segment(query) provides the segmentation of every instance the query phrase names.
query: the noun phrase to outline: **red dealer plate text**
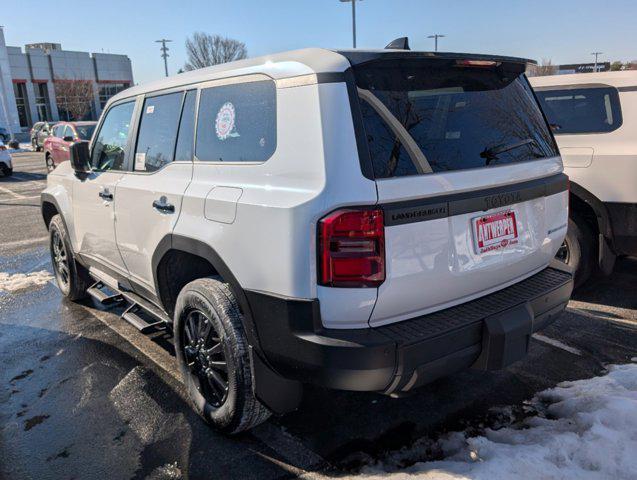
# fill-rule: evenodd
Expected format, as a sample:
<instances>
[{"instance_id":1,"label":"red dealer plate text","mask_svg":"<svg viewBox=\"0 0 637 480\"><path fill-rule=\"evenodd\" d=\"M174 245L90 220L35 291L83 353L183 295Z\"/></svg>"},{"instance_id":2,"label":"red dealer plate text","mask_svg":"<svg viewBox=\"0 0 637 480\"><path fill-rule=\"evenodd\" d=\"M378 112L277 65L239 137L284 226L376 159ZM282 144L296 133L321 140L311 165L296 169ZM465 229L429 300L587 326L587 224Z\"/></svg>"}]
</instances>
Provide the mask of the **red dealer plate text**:
<instances>
[{"instance_id":1,"label":"red dealer plate text","mask_svg":"<svg viewBox=\"0 0 637 480\"><path fill-rule=\"evenodd\" d=\"M487 252L504 248L518 242L517 224L514 212L509 210L475 218L473 220L473 225L474 243L477 253L481 254Z\"/></svg>"}]
</instances>

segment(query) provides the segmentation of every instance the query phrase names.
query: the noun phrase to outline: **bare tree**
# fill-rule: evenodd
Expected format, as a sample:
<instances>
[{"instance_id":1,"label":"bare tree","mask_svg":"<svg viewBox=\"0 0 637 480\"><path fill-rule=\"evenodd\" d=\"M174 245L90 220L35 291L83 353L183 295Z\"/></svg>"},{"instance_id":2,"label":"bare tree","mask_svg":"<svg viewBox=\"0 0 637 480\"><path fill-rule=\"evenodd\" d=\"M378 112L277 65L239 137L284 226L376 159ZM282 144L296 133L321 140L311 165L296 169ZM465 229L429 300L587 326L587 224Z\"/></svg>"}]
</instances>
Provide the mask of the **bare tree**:
<instances>
[{"instance_id":1,"label":"bare tree","mask_svg":"<svg viewBox=\"0 0 637 480\"><path fill-rule=\"evenodd\" d=\"M528 76L541 76L554 75L558 73L558 67L552 63L552 60L550 59L543 58L538 65L532 65L528 68L527 73Z\"/></svg>"},{"instance_id":2,"label":"bare tree","mask_svg":"<svg viewBox=\"0 0 637 480\"><path fill-rule=\"evenodd\" d=\"M219 64L246 58L247 54L247 50L244 43L233 39L222 37L218 35L212 35L201 32L195 32L192 37L186 40L186 48L188 59L184 66L185 71L193 70Z\"/></svg>"},{"instance_id":3,"label":"bare tree","mask_svg":"<svg viewBox=\"0 0 637 480\"><path fill-rule=\"evenodd\" d=\"M67 115L66 120L82 120L92 109L92 102L94 101L93 82L89 80L62 78L56 78L54 82L56 98L59 110L66 111Z\"/></svg>"}]
</instances>

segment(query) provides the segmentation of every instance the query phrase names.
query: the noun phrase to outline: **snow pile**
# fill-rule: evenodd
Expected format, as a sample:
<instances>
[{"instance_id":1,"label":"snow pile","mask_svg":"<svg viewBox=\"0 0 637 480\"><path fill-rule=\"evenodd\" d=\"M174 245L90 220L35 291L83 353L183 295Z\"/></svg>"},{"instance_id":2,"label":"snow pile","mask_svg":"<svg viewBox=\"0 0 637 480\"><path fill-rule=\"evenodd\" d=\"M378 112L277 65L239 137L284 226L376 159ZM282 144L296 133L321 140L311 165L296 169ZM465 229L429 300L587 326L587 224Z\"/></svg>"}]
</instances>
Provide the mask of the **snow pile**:
<instances>
[{"instance_id":1,"label":"snow pile","mask_svg":"<svg viewBox=\"0 0 637 480\"><path fill-rule=\"evenodd\" d=\"M52 280L52 276L46 269L41 271L28 273L26 274L22 273L12 274L0 272L0 292L7 292L11 293L26 289L33 286L41 286Z\"/></svg>"},{"instance_id":2,"label":"snow pile","mask_svg":"<svg viewBox=\"0 0 637 480\"><path fill-rule=\"evenodd\" d=\"M363 472L368 478L417 479L483 479L494 480L518 478L531 479L637 479L637 364L611 366L607 375L579 381L565 382L536 396L532 403L538 415L498 430L487 429L482 436L468 438L466 434L457 432L447 435L436 442L422 442L409 450L396 453L383 464L365 468ZM396 465L407 458L416 459L425 456L425 449L441 452L445 459L440 461L420 462L401 470Z\"/></svg>"}]
</instances>

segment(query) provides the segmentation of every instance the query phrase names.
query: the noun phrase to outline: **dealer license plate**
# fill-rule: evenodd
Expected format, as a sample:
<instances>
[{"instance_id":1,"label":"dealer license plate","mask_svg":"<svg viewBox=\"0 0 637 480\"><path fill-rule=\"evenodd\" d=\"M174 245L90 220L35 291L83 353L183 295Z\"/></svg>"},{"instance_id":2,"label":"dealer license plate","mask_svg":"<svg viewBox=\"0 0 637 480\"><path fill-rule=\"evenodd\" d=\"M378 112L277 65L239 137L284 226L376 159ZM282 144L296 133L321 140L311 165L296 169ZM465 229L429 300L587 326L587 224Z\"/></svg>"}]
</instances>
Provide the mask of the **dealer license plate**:
<instances>
[{"instance_id":1,"label":"dealer license plate","mask_svg":"<svg viewBox=\"0 0 637 480\"><path fill-rule=\"evenodd\" d=\"M501 249L514 244L518 243L518 233L515 212L511 210L509 210L487 215L472 219L473 225L474 243L477 254L482 254L491 251Z\"/></svg>"}]
</instances>

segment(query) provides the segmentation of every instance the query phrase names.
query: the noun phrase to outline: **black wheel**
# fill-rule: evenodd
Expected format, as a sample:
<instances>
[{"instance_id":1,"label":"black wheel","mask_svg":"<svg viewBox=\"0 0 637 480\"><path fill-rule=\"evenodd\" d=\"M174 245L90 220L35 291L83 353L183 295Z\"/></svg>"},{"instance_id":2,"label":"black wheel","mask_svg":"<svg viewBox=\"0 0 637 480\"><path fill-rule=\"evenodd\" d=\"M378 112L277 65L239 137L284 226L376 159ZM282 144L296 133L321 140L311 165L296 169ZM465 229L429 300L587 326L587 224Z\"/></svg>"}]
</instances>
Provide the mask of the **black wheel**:
<instances>
[{"instance_id":1,"label":"black wheel","mask_svg":"<svg viewBox=\"0 0 637 480\"><path fill-rule=\"evenodd\" d=\"M590 276L593 270L595 260L594 253L594 240L592 232L586 221L576 216L573 218L569 218L567 235L556 255L557 259L565 263L574 270L574 284L575 288L583 285Z\"/></svg>"},{"instance_id":2,"label":"black wheel","mask_svg":"<svg viewBox=\"0 0 637 480\"><path fill-rule=\"evenodd\" d=\"M219 431L232 434L250 429L266 420L270 415L269 410L254 397L252 389L252 375L247 343L237 302L227 285L216 279L205 278L194 281L185 286L179 294L176 305L174 330L176 355L184 382L195 410L212 426Z\"/></svg>"},{"instance_id":3,"label":"black wheel","mask_svg":"<svg viewBox=\"0 0 637 480\"><path fill-rule=\"evenodd\" d=\"M7 167L6 165L2 165L2 167L1 169L4 176L7 177L12 176L13 172L13 168Z\"/></svg>"},{"instance_id":4,"label":"black wheel","mask_svg":"<svg viewBox=\"0 0 637 480\"><path fill-rule=\"evenodd\" d=\"M90 278L87 270L75 261L66 229L59 214L53 217L49 225L50 247L51 258L57 283L59 288L63 295L74 301L87 297L86 289L90 286Z\"/></svg>"},{"instance_id":5,"label":"black wheel","mask_svg":"<svg viewBox=\"0 0 637 480\"><path fill-rule=\"evenodd\" d=\"M52 172L55 168L55 166L51 155L47 153L45 156L45 160L47 171L48 173Z\"/></svg>"}]
</instances>

